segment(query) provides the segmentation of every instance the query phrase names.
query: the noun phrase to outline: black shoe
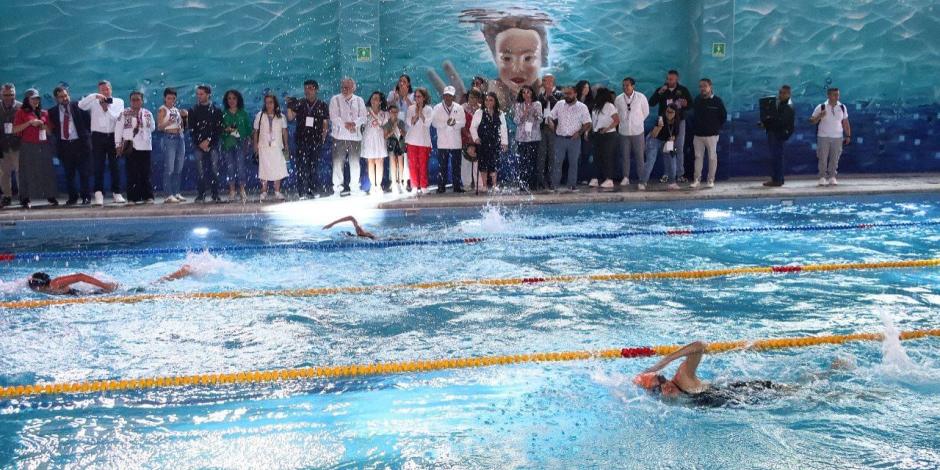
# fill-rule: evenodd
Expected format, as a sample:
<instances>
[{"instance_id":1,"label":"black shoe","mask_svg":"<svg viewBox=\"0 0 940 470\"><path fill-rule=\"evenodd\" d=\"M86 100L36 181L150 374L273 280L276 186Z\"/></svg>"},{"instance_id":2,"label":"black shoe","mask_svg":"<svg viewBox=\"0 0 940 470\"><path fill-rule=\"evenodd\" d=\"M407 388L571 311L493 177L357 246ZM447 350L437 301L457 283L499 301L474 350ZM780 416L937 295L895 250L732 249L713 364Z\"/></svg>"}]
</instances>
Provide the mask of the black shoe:
<instances>
[{"instance_id":1,"label":"black shoe","mask_svg":"<svg viewBox=\"0 0 940 470\"><path fill-rule=\"evenodd\" d=\"M90 205L91 201L90 198L86 197L83 197L81 200L81 205L84 206Z\"/></svg>"},{"instance_id":2,"label":"black shoe","mask_svg":"<svg viewBox=\"0 0 940 470\"><path fill-rule=\"evenodd\" d=\"M20 203L21 208L25 209L29 209L31 208L31 204L29 199L22 199L21 198Z\"/></svg>"},{"instance_id":3,"label":"black shoe","mask_svg":"<svg viewBox=\"0 0 940 470\"><path fill-rule=\"evenodd\" d=\"M406 184L406 191L410 193L411 191L412 193L413 188L409 179Z\"/></svg>"},{"instance_id":4,"label":"black shoe","mask_svg":"<svg viewBox=\"0 0 940 470\"><path fill-rule=\"evenodd\" d=\"M442 187L439 187L436 192L439 194L444 194L446 192L446 188Z\"/></svg>"},{"instance_id":5,"label":"black shoe","mask_svg":"<svg viewBox=\"0 0 940 470\"><path fill-rule=\"evenodd\" d=\"M55 207L55 206L59 206L59 203L57 199L55 198L48 198L47 201L51 207L52 206Z\"/></svg>"},{"instance_id":6,"label":"black shoe","mask_svg":"<svg viewBox=\"0 0 940 470\"><path fill-rule=\"evenodd\" d=\"M213 198L211 199L213 203L221 203L223 202L221 198L217 195L211 197Z\"/></svg>"},{"instance_id":7,"label":"black shoe","mask_svg":"<svg viewBox=\"0 0 940 470\"><path fill-rule=\"evenodd\" d=\"M464 187L458 187L453 190L454 193L465 193L465 190L462 188Z\"/></svg>"},{"instance_id":8,"label":"black shoe","mask_svg":"<svg viewBox=\"0 0 940 470\"><path fill-rule=\"evenodd\" d=\"M12 199L9 197L5 196L1 198L0 199L0 208L6 207L12 204Z\"/></svg>"},{"instance_id":9,"label":"black shoe","mask_svg":"<svg viewBox=\"0 0 940 470\"><path fill-rule=\"evenodd\" d=\"M784 185L784 183L782 182L775 181L771 180L763 183L763 186L768 187L780 187Z\"/></svg>"},{"instance_id":10,"label":"black shoe","mask_svg":"<svg viewBox=\"0 0 940 470\"><path fill-rule=\"evenodd\" d=\"M200 204L205 202L205 197L202 195L200 195L195 198L194 203L196 203Z\"/></svg>"},{"instance_id":11,"label":"black shoe","mask_svg":"<svg viewBox=\"0 0 940 470\"><path fill-rule=\"evenodd\" d=\"M76 198L71 198L71 197L66 201L65 205L68 206L73 206L77 204L78 203L78 199Z\"/></svg>"}]
</instances>

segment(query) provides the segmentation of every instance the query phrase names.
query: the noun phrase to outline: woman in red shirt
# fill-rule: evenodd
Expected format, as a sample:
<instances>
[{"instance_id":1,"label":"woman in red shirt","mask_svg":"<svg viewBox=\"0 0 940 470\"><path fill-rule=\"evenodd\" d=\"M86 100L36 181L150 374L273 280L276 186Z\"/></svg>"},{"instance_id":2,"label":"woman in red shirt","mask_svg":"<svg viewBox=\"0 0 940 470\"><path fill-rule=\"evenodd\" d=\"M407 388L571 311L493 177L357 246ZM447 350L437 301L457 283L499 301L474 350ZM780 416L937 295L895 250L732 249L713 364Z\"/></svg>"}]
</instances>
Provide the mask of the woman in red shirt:
<instances>
[{"instance_id":1,"label":"woman in red shirt","mask_svg":"<svg viewBox=\"0 0 940 470\"><path fill-rule=\"evenodd\" d=\"M50 205L55 206L59 204L56 198L57 194L56 174L53 162L53 150L49 140L50 128L47 111L41 109L41 98L37 90L31 89L26 91L23 104L14 117L14 124L13 131L20 136L22 143L18 170L19 196L21 206L27 209L31 208L31 200L46 198Z\"/></svg>"}]
</instances>

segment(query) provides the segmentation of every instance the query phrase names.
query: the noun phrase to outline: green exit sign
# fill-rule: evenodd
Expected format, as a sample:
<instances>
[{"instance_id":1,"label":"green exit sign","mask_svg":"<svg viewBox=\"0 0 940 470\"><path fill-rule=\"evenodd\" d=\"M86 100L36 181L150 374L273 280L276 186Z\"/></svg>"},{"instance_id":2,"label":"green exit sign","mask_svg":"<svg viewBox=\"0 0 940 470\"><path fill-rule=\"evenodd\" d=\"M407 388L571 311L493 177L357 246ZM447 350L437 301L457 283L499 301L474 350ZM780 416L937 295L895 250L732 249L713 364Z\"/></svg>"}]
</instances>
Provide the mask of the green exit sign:
<instances>
[{"instance_id":1,"label":"green exit sign","mask_svg":"<svg viewBox=\"0 0 940 470\"><path fill-rule=\"evenodd\" d=\"M726 43L720 42L722 43L712 43L712 56L722 58L720 57L725 57L726 53Z\"/></svg>"},{"instance_id":2,"label":"green exit sign","mask_svg":"<svg viewBox=\"0 0 940 470\"><path fill-rule=\"evenodd\" d=\"M357 61L362 62L370 62L372 59L371 46L366 46L362 47L356 47L356 55Z\"/></svg>"}]
</instances>

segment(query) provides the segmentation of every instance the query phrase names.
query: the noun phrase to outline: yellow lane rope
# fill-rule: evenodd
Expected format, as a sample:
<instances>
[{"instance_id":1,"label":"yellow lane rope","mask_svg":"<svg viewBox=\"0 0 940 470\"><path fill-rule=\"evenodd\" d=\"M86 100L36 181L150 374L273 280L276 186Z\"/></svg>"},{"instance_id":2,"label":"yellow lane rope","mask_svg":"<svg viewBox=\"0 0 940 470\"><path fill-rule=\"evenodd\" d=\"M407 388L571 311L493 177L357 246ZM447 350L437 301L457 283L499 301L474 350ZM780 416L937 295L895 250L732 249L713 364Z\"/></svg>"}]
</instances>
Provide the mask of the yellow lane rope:
<instances>
[{"instance_id":1,"label":"yellow lane rope","mask_svg":"<svg viewBox=\"0 0 940 470\"><path fill-rule=\"evenodd\" d=\"M278 296L287 297L309 297L340 294L357 294L409 290L449 289L472 286L488 286L495 287L549 283L633 281L664 279L700 279L740 275L858 270L892 269L934 267L940 265L940 259L922 259L916 260L878 262L754 267L744 267L704 270L572 275L517 278L498 278L443 281L391 285L349 286L278 290L257 290L163 294L143 294L120 296L96 296L56 298L0 302L0 309L26 309L60 305L113 303L128 304L159 300L234 299Z\"/></svg>"},{"instance_id":2,"label":"yellow lane rope","mask_svg":"<svg viewBox=\"0 0 940 470\"><path fill-rule=\"evenodd\" d=\"M500 356L473 357L366 364L341 365L225 373L110 380L98 380L83 382L40 384L0 387L0 398L13 398L34 395L49 395L95 393L114 391L152 389L189 386L209 387L230 384L267 383L307 379L370 376L482 367L508 364L591 360L596 359L637 358L667 355L679 349L680 345L664 345L660 346L583 351L547 352ZM883 335L879 333L856 333L854 334L765 339L753 341L744 340L709 343L706 348L707 353L718 353L736 350L768 350L840 344L863 341L882 341ZM902 341L929 337L940 337L940 329L903 331L898 335Z\"/></svg>"}]
</instances>

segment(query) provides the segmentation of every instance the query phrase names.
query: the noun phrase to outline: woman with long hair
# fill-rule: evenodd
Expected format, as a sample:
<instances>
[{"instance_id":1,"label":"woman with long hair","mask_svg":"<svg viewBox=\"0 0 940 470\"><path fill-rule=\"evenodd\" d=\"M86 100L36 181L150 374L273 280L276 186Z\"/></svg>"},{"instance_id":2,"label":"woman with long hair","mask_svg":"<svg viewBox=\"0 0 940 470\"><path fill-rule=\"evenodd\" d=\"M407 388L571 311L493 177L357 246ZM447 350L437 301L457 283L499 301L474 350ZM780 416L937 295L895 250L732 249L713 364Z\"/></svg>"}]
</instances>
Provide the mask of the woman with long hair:
<instances>
[{"instance_id":1,"label":"woman with long hair","mask_svg":"<svg viewBox=\"0 0 940 470\"><path fill-rule=\"evenodd\" d=\"M432 147L430 130L433 112L428 91L424 88L418 88L415 92L415 102L408 110L406 123L408 130L406 137L406 143L409 167L413 185L420 195L428 188L428 160Z\"/></svg>"},{"instance_id":2,"label":"woman with long hair","mask_svg":"<svg viewBox=\"0 0 940 470\"><path fill-rule=\"evenodd\" d=\"M259 177L261 184L260 201L264 202L267 195L268 181L273 182L275 199L281 201L285 199L280 190L280 181L288 176L286 161L289 156L287 121L286 116L281 113L277 97L269 94L264 97L264 104L262 110L255 116L253 142L259 157Z\"/></svg>"},{"instance_id":3,"label":"woman with long hair","mask_svg":"<svg viewBox=\"0 0 940 470\"><path fill-rule=\"evenodd\" d=\"M488 92L484 100L483 107L475 112L471 125L471 134L474 142L477 146L479 180L478 185L479 189L487 188L495 189L497 182L497 173L500 152L508 151L508 132L504 113L500 111L500 106L497 94L493 92Z\"/></svg>"},{"instance_id":4,"label":"woman with long hair","mask_svg":"<svg viewBox=\"0 0 940 470\"><path fill-rule=\"evenodd\" d=\"M387 106L384 94L378 91L374 91L367 102L367 118L364 126L361 157L367 160L367 167L370 183L369 194L374 196L383 194L382 183L384 172L384 160L388 155L383 127L388 120Z\"/></svg>"},{"instance_id":5,"label":"woman with long hair","mask_svg":"<svg viewBox=\"0 0 940 470\"><path fill-rule=\"evenodd\" d=\"M408 122L408 115L409 107L414 104L415 97L411 79L408 74L401 74L398 79L395 88L389 92L386 100L388 104L395 104L399 112L399 119L404 123ZM411 188L411 184L407 160L407 153L396 158L389 157L390 179L393 185L397 182L393 175L397 175L399 187L409 189ZM400 150L407 151L406 146Z\"/></svg>"},{"instance_id":6,"label":"woman with long hair","mask_svg":"<svg viewBox=\"0 0 940 470\"><path fill-rule=\"evenodd\" d=\"M616 132L619 125L619 114L614 104L615 96L608 88L601 87L597 91L591 110L594 153L595 173L602 182L599 187L611 190L614 186L613 179L615 156L618 141Z\"/></svg>"},{"instance_id":7,"label":"woman with long hair","mask_svg":"<svg viewBox=\"0 0 940 470\"><path fill-rule=\"evenodd\" d=\"M581 146L579 160L578 182L582 184L588 184L597 187L596 175L593 174L593 166L588 164L592 160L593 150L593 144L589 138L589 132L585 132L581 138ZM586 80L581 80L576 83L575 88L578 100L586 105L589 110L593 110L594 94L590 82Z\"/></svg>"},{"instance_id":8,"label":"woman with long hair","mask_svg":"<svg viewBox=\"0 0 940 470\"><path fill-rule=\"evenodd\" d=\"M516 128L515 138L518 148L520 173L520 188L526 190L534 187L536 183L535 178L535 170L536 158L541 139L540 125L543 119L542 105L536 98L534 89L529 85L524 85L520 88L513 111Z\"/></svg>"},{"instance_id":9,"label":"woman with long hair","mask_svg":"<svg viewBox=\"0 0 940 470\"><path fill-rule=\"evenodd\" d=\"M243 203L247 201L246 185L248 178L247 169L252 133L252 128L249 116L245 110L243 96L236 90L232 89L225 92L223 99L224 106L223 119L223 129L221 143L221 156L227 168L227 176L229 188L229 201L234 201L238 196ZM236 183L239 191L236 195Z\"/></svg>"}]
</instances>

